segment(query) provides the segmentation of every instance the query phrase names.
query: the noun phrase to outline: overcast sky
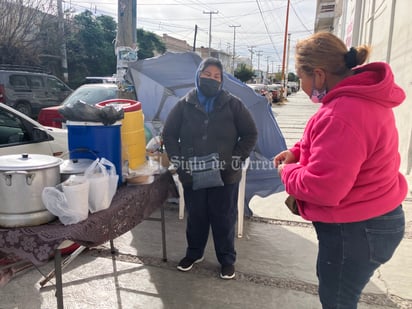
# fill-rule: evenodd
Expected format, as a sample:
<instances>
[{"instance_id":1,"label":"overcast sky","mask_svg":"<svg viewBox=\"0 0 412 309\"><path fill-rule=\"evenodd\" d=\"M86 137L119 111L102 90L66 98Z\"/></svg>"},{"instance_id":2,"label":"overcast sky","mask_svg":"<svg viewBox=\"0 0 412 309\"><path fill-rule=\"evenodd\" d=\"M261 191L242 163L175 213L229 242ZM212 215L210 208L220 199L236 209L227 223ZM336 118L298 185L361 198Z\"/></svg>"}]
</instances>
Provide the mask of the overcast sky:
<instances>
[{"instance_id":1,"label":"overcast sky","mask_svg":"<svg viewBox=\"0 0 412 309\"><path fill-rule=\"evenodd\" d=\"M269 71L277 71L282 64L287 5L287 0L137 0L137 27L162 35L163 33L187 41L192 47L194 42L195 24L198 28L196 47L209 47L209 30L210 16L212 16L211 35L212 33L211 47L233 54L233 46L235 42L235 55L251 58L250 50L254 49L253 62L255 67L265 70L269 64ZM312 34L315 20L316 0L290 0L288 33L290 33L289 71L294 71L293 62L294 46L298 40ZM73 7L78 13L88 9L98 15L105 14L117 19L117 0L65 0L64 8ZM207 12L217 12L211 15Z\"/></svg>"}]
</instances>

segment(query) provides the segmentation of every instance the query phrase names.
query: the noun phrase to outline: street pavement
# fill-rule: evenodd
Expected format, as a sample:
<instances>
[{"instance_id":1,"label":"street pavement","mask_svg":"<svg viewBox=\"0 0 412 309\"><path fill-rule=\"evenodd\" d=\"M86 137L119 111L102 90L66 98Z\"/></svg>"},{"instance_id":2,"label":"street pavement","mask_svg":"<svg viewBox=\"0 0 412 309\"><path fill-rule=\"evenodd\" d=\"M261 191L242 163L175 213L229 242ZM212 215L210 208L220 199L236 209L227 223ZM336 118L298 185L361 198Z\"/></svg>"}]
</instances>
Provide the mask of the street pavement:
<instances>
[{"instance_id":1,"label":"street pavement","mask_svg":"<svg viewBox=\"0 0 412 309\"><path fill-rule=\"evenodd\" d=\"M167 262L162 261L160 222L145 221L113 242L119 252L112 257L109 243L85 251L63 270L63 292L65 308L112 308L184 309L188 308L223 309L230 308L250 309L254 308L265 309L314 309L321 308L317 294L317 279L315 273L317 246L316 235L311 223L290 213L283 203L286 196L285 191L265 198L254 197L250 204L255 216L245 220L243 238L236 238L237 258L235 280L223 280L219 278L219 265L214 254L213 241L209 239L204 262L195 265L191 271L184 273L175 268L185 252L185 220L178 219L178 205L171 203L166 204L166 222ZM391 308L412 308L412 197L408 196L404 204L407 217L407 233L391 261L378 269L362 295L358 309ZM32 268L17 274L7 285L0 289L0 309L19 308L25 309L42 308L56 308L54 280L40 289L39 281L53 268L53 261L37 269ZM289 147L300 138L307 120L317 109L301 91L289 97L285 104L273 106L272 109Z\"/></svg>"}]
</instances>

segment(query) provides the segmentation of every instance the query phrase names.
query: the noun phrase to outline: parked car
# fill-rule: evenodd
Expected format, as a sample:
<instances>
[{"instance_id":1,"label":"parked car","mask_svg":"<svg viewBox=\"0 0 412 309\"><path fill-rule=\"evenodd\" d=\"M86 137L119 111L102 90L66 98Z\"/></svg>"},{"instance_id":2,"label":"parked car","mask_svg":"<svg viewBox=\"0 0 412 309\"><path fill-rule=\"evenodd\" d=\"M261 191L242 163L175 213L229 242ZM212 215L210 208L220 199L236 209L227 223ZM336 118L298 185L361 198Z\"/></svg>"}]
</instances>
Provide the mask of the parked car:
<instances>
[{"instance_id":1,"label":"parked car","mask_svg":"<svg viewBox=\"0 0 412 309\"><path fill-rule=\"evenodd\" d=\"M294 93L298 91L299 89L299 83L297 82L290 81L292 82L288 82L288 85L291 89L292 93Z\"/></svg>"},{"instance_id":2,"label":"parked car","mask_svg":"<svg viewBox=\"0 0 412 309\"><path fill-rule=\"evenodd\" d=\"M263 84L246 84L251 88L257 93L261 95L264 95L268 90L267 85Z\"/></svg>"},{"instance_id":3,"label":"parked car","mask_svg":"<svg viewBox=\"0 0 412 309\"><path fill-rule=\"evenodd\" d=\"M94 83L116 83L117 81L116 77L113 76L109 77L96 77L92 76L94 77L86 77L86 79L85 83L89 84Z\"/></svg>"},{"instance_id":4,"label":"parked car","mask_svg":"<svg viewBox=\"0 0 412 309\"><path fill-rule=\"evenodd\" d=\"M31 153L58 156L62 154L67 153L68 149L67 138L67 130L45 127L40 124L26 115L0 102L0 155L5 155L27 153Z\"/></svg>"},{"instance_id":5,"label":"parked car","mask_svg":"<svg viewBox=\"0 0 412 309\"><path fill-rule=\"evenodd\" d=\"M113 99L117 98L117 94L118 86L112 83L103 83L99 84L95 83L82 85L78 88L69 96L63 101L61 105L52 107L44 108L41 110L38 116L38 121L41 125L59 128L64 128L65 119L58 111L61 107L67 105L71 105L79 101L85 102L85 103L93 106L102 101Z\"/></svg>"},{"instance_id":6,"label":"parked car","mask_svg":"<svg viewBox=\"0 0 412 309\"><path fill-rule=\"evenodd\" d=\"M273 102L272 101L272 95L270 91L268 90L268 86L264 84L246 84L251 88L258 94L266 97L269 103Z\"/></svg>"},{"instance_id":7,"label":"parked car","mask_svg":"<svg viewBox=\"0 0 412 309\"><path fill-rule=\"evenodd\" d=\"M282 86L279 84L273 84L266 86L268 87L268 91L271 92L272 96L272 103L278 103L280 100L281 96L281 92Z\"/></svg>"},{"instance_id":8,"label":"parked car","mask_svg":"<svg viewBox=\"0 0 412 309\"><path fill-rule=\"evenodd\" d=\"M49 74L31 71L29 67L12 66L2 65L0 68L0 101L9 106L33 118L37 116L40 109L45 107L59 105L73 90L61 80L54 76Z\"/></svg>"}]
</instances>

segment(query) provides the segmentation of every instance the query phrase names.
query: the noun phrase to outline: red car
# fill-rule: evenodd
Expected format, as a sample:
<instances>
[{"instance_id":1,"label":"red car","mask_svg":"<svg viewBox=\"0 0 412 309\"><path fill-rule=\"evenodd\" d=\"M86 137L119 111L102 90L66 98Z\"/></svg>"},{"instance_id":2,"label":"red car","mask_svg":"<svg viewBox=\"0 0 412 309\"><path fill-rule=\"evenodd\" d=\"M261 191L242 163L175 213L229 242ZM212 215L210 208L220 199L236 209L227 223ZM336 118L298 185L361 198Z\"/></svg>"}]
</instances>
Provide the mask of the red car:
<instances>
[{"instance_id":1,"label":"red car","mask_svg":"<svg viewBox=\"0 0 412 309\"><path fill-rule=\"evenodd\" d=\"M106 83L98 84L87 84L83 85L78 88L70 95L63 101L61 105L41 109L38 117L38 121L41 125L59 128L65 127L65 120L58 110L64 105L68 105L73 104L79 101L82 101L90 105L94 105L98 103L106 100L113 99L117 98L117 94L118 86L112 83Z\"/></svg>"},{"instance_id":2,"label":"red car","mask_svg":"<svg viewBox=\"0 0 412 309\"><path fill-rule=\"evenodd\" d=\"M276 84L270 84L272 85L268 85L268 91L271 92L272 96L272 103L276 103L279 102L281 94L281 86Z\"/></svg>"}]
</instances>

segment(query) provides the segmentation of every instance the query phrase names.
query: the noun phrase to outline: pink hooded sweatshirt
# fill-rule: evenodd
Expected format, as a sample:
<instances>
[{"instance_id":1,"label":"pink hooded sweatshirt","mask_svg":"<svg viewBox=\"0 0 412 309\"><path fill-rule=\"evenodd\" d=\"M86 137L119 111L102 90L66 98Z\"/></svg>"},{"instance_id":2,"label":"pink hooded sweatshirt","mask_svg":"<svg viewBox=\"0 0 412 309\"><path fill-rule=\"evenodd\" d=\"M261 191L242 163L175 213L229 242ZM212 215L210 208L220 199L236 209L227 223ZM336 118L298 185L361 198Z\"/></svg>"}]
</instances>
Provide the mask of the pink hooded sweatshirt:
<instances>
[{"instance_id":1,"label":"pink hooded sweatshirt","mask_svg":"<svg viewBox=\"0 0 412 309\"><path fill-rule=\"evenodd\" d=\"M305 129L302 139L290 149L299 161L295 164L287 164L284 168L281 176L287 192L297 199L301 216L307 220L328 223L344 223L361 221L385 214L399 206L406 196L408 188L406 180L399 171L400 163L400 155L398 151L398 135L392 108L400 105L405 98L405 92L395 84L392 71L387 63L377 62L356 68L353 76L346 78L339 83L323 98L321 107L309 121Z\"/></svg>"}]
</instances>

